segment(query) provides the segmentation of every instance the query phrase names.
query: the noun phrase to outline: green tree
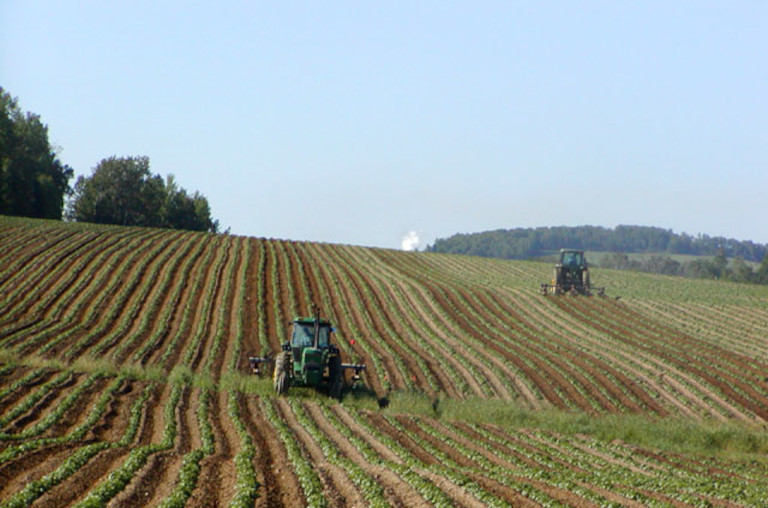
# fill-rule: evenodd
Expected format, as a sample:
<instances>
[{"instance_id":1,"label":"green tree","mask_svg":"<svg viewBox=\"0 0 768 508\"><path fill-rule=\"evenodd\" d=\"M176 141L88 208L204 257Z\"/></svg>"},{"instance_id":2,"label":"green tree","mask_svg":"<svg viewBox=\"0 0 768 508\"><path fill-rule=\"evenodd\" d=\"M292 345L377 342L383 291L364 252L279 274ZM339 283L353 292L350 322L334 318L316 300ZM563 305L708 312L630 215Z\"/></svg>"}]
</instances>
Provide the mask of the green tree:
<instances>
[{"instance_id":1,"label":"green tree","mask_svg":"<svg viewBox=\"0 0 768 508\"><path fill-rule=\"evenodd\" d=\"M184 189L178 186L173 175L169 175L166 179L165 188L165 204L162 212L163 216L164 226L169 228L201 231L218 232L218 221L211 220L210 209L207 199L196 191L191 197Z\"/></svg>"},{"instance_id":2,"label":"green tree","mask_svg":"<svg viewBox=\"0 0 768 508\"><path fill-rule=\"evenodd\" d=\"M118 158L114 156L103 160L94 168L91 177L79 176L75 184L73 200L68 214L71 219L82 222L138 226L161 226L161 211L164 200L164 186L161 178L149 172L149 157L130 157Z\"/></svg>"},{"instance_id":3,"label":"green tree","mask_svg":"<svg viewBox=\"0 0 768 508\"><path fill-rule=\"evenodd\" d=\"M72 169L62 163L48 140L48 127L41 121L39 116L28 112L24 115L18 105L18 101L0 87L0 214L16 215L40 218L61 219L64 203L64 197L71 192L69 181L73 175Z\"/></svg>"},{"instance_id":4,"label":"green tree","mask_svg":"<svg viewBox=\"0 0 768 508\"><path fill-rule=\"evenodd\" d=\"M725 250L721 247L719 248L716 256L712 260L710 265L712 274L714 278L727 278L729 275L728 266L728 262L727 258L725 254Z\"/></svg>"},{"instance_id":5,"label":"green tree","mask_svg":"<svg viewBox=\"0 0 768 508\"><path fill-rule=\"evenodd\" d=\"M69 205L68 218L75 221L122 225L156 227L202 231L218 232L218 221L212 220L207 199L197 192L191 196L182 188L178 186L173 175L169 175L164 182L160 176L151 174L149 157L144 156L119 158L114 156L100 161L89 177L80 176L75 185L73 198Z\"/></svg>"},{"instance_id":6,"label":"green tree","mask_svg":"<svg viewBox=\"0 0 768 508\"><path fill-rule=\"evenodd\" d=\"M737 282L754 282L755 278L755 274L751 266L746 263L743 258L737 257L732 261L731 275L732 279Z\"/></svg>"},{"instance_id":7,"label":"green tree","mask_svg":"<svg viewBox=\"0 0 768 508\"><path fill-rule=\"evenodd\" d=\"M756 281L761 284L768 284L768 255L766 255L760 264L756 272L754 277Z\"/></svg>"}]
</instances>

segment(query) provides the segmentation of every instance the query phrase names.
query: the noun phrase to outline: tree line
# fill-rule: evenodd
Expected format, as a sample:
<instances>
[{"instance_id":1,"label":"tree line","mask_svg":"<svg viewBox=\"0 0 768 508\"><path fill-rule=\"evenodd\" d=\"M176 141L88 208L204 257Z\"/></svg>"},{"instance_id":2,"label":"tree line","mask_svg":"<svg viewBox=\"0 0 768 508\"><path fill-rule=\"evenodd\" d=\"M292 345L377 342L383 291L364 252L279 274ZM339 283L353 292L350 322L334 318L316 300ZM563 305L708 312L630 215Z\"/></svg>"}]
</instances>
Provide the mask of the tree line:
<instances>
[{"instance_id":1,"label":"tree line","mask_svg":"<svg viewBox=\"0 0 768 508\"><path fill-rule=\"evenodd\" d=\"M164 179L159 175L150 173L149 157L137 157L112 157L102 160L94 169L90 177L79 176L74 187L73 196L67 209L66 217L72 221L125 225L218 232L219 226L218 221L211 219L209 206L206 198L197 192L191 195L177 184L173 174Z\"/></svg>"},{"instance_id":2,"label":"tree line","mask_svg":"<svg viewBox=\"0 0 768 508\"><path fill-rule=\"evenodd\" d=\"M760 262L768 253L768 247L762 244L701 234L694 236L684 233L679 234L657 227L622 225L613 228L595 226L520 228L468 234L457 234L445 239L437 239L433 245L426 247L429 252L451 253L510 259L529 259L541 257L564 248L609 252L682 254L702 256L715 256L722 250L729 259L739 257L748 261Z\"/></svg>"},{"instance_id":3,"label":"tree line","mask_svg":"<svg viewBox=\"0 0 768 508\"><path fill-rule=\"evenodd\" d=\"M746 282L768 283L768 246L750 241L744 241L701 234L694 236L684 233L678 234L664 228L641 226L621 225L613 228L595 226L520 228L468 234L457 234L445 239L439 239L425 249L430 252L461 254L508 259L534 259L548 256L562 248L567 248L614 253L601 260L600 265L607 268L624 269L683 276L725 279ZM695 255L703 258L683 262L673 259L674 254ZM629 259L628 253L654 254L641 260ZM761 264L756 270L749 262Z\"/></svg>"},{"instance_id":4,"label":"tree line","mask_svg":"<svg viewBox=\"0 0 768 508\"><path fill-rule=\"evenodd\" d=\"M630 270L652 273L699 278L717 279L741 282L768 284L768 256L764 257L761 263L756 267L748 263L742 258L738 257L729 260L722 250L712 257L701 257L687 261L679 261L667 255L654 255L641 259L631 259L626 253L615 253L602 257L598 266L611 269Z\"/></svg>"},{"instance_id":5,"label":"tree line","mask_svg":"<svg viewBox=\"0 0 768 508\"><path fill-rule=\"evenodd\" d=\"M48 127L42 123L39 115L22 111L17 100L0 87L0 214L49 219L61 219L65 196L70 192L69 181L73 175L73 169L59 161L56 149L50 143L48 137Z\"/></svg>"},{"instance_id":6,"label":"tree line","mask_svg":"<svg viewBox=\"0 0 768 508\"><path fill-rule=\"evenodd\" d=\"M173 174L163 178L158 174L151 174L149 158L145 156L104 158L94 167L90 176L79 176L73 188L69 183L74 175L73 169L59 161L56 148L48 141L48 128L37 114L22 111L16 99L0 86L0 214L39 218L108 224L155 227L213 232L219 232L219 223L211 217L210 207L206 198L198 192L190 193L178 185Z\"/></svg>"}]
</instances>

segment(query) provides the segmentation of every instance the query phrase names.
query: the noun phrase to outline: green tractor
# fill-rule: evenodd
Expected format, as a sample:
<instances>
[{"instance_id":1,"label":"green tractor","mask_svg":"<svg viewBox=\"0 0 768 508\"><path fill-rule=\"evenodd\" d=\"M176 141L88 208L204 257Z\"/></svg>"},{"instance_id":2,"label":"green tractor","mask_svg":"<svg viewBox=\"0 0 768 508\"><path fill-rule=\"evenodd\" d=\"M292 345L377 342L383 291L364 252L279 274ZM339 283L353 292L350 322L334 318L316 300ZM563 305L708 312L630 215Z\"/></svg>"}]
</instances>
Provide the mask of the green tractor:
<instances>
[{"instance_id":1,"label":"green tractor","mask_svg":"<svg viewBox=\"0 0 768 508\"><path fill-rule=\"evenodd\" d=\"M583 250L561 249L560 254L559 261L555 266L554 273L554 277L550 284L541 284L541 293L544 295L558 295L566 293L573 295L582 295L591 296L594 292L599 296L605 296L605 287L592 287L590 283L589 270L586 258Z\"/></svg>"},{"instance_id":2,"label":"green tractor","mask_svg":"<svg viewBox=\"0 0 768 508\"><path fill-rule=\"evenodd\" d=\"M286 394L290 386L306 386L325 390L329 396L337 399L341 399L345 370L354 370L353 382L360 380L360 372L365 369L365 365L342 363L339 348L331 343L330 334L335 331L330 321L320 319L318 310L314 318L302 317L295 318L292 323L293 327L291 340L281 345L281 350L274 359L270 356L248 358L253 374L261 375L261 364L274 364L273 376L273 386L278 395Z\"/></svg>"}]
</instances>

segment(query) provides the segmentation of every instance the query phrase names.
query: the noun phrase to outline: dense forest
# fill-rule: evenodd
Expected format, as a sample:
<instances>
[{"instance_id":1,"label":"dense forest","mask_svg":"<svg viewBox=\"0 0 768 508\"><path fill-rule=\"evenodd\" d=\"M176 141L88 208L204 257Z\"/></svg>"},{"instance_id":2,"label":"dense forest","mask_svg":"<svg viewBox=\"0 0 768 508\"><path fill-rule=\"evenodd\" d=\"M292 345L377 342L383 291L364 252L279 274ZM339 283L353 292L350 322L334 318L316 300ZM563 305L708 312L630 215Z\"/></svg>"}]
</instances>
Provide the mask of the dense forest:
<instances>
[{"instance_id":1,"label":"dense forest","mask_svg":"<svg viewBox=\"0 0 768 508\"><path fill-rule=\"evenodd\" d=\"M704 235L691 236L685 233L679 234L657 227L619 225L615 229L594 226L522 228L467 234L458 234L445 239L437 239L433 245L426 247L428 252L461 254L508 259L531 259L545 257L556 252L561 248L569 248L612 253L601 257L598 263L590 263L606 268L630 270L681 276L721 279L768 284L768 246L752 242ZM671 255L691 255L700 257L685 261L676 259ZM626 254L648 254L641 259L633 259Z\"/></svg>"},{"instance_id":2,"label":"dense forest","mask_svg":"<svg viewBox=\"0 0 768 508\"><path fill-rule=\"evenodd\" d=\"M428 252L463 254L506 259L530 259L545 256L562 248L571 248L595 251L629 253L680 254L702 256L716 256L722 252L728 258L741 258L747 261L760 262L768 253L768 246L757 243L704 235L691 236L685 233L678 234L659 227L621 225L613 228L595 226L520 228L468 234L457 234L445 239L437 239L433 245L426 247Z\"/></svg>"}]
</instances>

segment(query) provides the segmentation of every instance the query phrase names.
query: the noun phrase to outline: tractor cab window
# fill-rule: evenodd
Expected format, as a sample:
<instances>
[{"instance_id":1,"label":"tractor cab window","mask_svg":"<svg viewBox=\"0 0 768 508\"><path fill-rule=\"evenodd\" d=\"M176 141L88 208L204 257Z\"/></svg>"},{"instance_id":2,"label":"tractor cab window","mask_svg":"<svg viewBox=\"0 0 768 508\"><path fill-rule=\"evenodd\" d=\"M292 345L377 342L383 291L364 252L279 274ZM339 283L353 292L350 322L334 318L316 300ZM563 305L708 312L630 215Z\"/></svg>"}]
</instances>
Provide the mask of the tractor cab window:
<instances>
[{"instance_id":1,"label":"tractor cab window","mask_svg":"<svg viewBox=\"0 0 768 508\"><path fill-rule=\"evenodd\" d=\"M562 266L578 266L583 265L583 253L579 252L564 252L562 256Z\"/></svg>"},{"instance_id":2,"label":"tractor cab window","mask_svg":"<svg viewBox=\"0 0 768 508\"><path fill-rule=\"evenodd\" d=\"M319 332L318 347L326 347L330 344L329 338L330 328L327 326L321 326Z\"/></svg>"},{"instance_id":3,"label":"tractor cab window","mask_svg":"<svg viewBox=\"0 0 768 508\"><path fill-rule=\"evenodd\" d=\"M302 325L294 325L293 334L291 342L292 347L297 348L307 347L312 346L313 342L313 335L314 327Z\"/></svg>"},{"instance_id":4,"label":"tractor cab window","mask_svg":"<svg viewBox=\"0 0 768 508\"><path fill-rule=\"evenodd\" d=\"M314 324L309 323L307 324L294 324L293 334L291 342L291 346L295 348L313 347L314 340L315 328ZM329 344L329 339L330 327L326 326L321 326L319 330L318 347L327 347Z\"/></svg>"}]
</instances>

